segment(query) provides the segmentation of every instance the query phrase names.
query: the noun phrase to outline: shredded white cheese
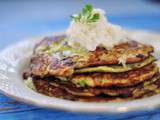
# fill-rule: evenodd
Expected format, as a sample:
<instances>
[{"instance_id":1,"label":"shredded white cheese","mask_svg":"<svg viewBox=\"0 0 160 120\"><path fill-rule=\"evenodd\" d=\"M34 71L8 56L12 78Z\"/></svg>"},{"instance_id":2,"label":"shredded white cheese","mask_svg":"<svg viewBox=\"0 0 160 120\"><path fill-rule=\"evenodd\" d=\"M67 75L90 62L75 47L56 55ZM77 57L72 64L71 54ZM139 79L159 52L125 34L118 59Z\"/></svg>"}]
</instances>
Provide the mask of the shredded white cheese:
<instances>
[{"instance_id":1,"label":"shredded white cheese","mask_svg":"<svg viewBox=\"0 0 160 120\"><path fill-rule=\"evenodd\" d=\"M129 55L123 54L122 53L122 57L121 55L118 60L120 65L121 63L125 69L127 67L126 64L126 60L129 58L133 58L131 57L135 58L136 56L137 55L127 54Z\"/></svg>"},{"instance_id":2,"label":"shredded white cheese","mask_svg":"<svg viewBox=\"0 0 160 120\"><path fill-rule=\"evenodd\" d=\"M125 30L122 30L122 28L120 26L109 23L105 16L105 12L103 10L99 9L94 9L94 11L92 12L99 13L100 15L100 19L96 22L87 23L82 20L80 21L72 21L69 28L67 29L66 34L68 35L69 41L69 45L71 45L73 47L81 47L85 48L90 51L91 51L95 50L98 45L101 45L108 49L109 48L114 47L112 46L126 40L126 34Z\"/></svg>"}]
</instances>

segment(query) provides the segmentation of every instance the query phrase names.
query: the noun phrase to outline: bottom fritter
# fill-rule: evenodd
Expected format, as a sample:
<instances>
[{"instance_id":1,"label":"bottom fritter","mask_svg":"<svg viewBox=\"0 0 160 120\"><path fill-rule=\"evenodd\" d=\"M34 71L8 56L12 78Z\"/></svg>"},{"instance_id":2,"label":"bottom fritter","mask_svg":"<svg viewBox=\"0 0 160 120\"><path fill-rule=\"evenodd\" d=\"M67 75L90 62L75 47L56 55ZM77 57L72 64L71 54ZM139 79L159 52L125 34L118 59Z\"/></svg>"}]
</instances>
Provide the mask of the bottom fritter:
<instances>
[{"instance_id":1,"label":"bottom fritter","mask_svg":"<svg viewBox=\"0 0 160 120\"><path fill-rule=\"evenodd\" d=\"M157 74L151 79L141 83L135 86L129 87L117 88L84 88L86 89L76 87L71 85L67 85L66 83L59 83L55 81L48 79L48 80L46 79L34 78L33 81L35 87L37 91L37 92L50 96L52 96L65 99L76 101L91 102L100 102L119 101L123 101L130 100L147 97L150 96L160 93L160 83L159 74Z\"/></svg>"}]
</instances>

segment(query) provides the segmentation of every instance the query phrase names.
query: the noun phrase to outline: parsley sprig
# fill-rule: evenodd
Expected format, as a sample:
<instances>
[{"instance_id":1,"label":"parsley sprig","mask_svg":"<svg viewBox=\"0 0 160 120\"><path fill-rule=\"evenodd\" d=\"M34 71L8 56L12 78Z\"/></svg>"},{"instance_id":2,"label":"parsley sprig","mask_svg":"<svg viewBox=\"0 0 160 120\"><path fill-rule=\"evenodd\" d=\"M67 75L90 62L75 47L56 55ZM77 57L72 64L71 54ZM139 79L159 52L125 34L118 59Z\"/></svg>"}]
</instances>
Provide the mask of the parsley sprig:
<instances>
[{"instance_id":1,"label":"parsley sprig","mask_svg":"<svg viewBox=\"0 0 160 120\"><path fill-rule=\"evenodd\" d=\"M71 16L72 20L74 20L76 22L82 22L80 21L88 23L94 22L97 22L99 20L100 16L100 14L98 13L94 13L93 11L93 7L89 4L87 4L82 10L79 14L75 15L73 15Z\"/></svg>"}]
</instances>

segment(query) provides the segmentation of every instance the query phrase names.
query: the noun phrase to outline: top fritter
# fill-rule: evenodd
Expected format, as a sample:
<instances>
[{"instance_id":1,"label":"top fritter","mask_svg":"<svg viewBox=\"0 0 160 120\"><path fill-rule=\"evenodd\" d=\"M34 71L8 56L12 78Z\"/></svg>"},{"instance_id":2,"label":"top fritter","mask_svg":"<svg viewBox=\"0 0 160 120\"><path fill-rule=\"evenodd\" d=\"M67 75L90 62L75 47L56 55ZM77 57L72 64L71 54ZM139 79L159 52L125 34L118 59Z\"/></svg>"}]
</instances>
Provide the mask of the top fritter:
<instances>
[{"instance_id":1,"label":"top fritter","mask_svg":"<svg viewBox=\"0 0 160 120\"><path fill-rule=\"evenodd\" d=\"M154 60L156 60L152 57L148 57L151 55L149 54L153 52L153 47L151 46L138 43L135 41L130 41L126 42L116 45L111 49L108 50L101 46L97 46L96 50L92 51L85 51L87 50L81 48L77 49L73 48L69 46L66 40L65 36L58 36L54 37L46 38L42 41L35 47L34 54L31 61L31 73L34 75L42 77L47 76L70 76L75 72L83 72L82 69L90 67L91 68L98 66L102 68L96 69L98 70L94 69L94 72L100 72L98 71L109 72L121 72L128 71L132 69L145 66L145 65L150 63Z\"/></svg>"}]
</instances>

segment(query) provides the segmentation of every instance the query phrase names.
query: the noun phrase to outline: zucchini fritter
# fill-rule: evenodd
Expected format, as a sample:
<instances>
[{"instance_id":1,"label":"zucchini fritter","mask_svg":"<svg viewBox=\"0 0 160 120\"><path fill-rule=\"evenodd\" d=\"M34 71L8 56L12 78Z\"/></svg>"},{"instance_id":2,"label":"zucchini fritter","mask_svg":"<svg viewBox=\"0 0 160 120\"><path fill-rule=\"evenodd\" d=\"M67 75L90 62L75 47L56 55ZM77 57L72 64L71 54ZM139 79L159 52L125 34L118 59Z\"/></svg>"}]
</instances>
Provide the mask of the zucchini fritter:
<instances>
[{"instance_id":1,"label":"zucchini fritter","mask_svg":"<svg viewBox=\"0 0 160 120\"><path fill-rule=\"evenodd\" d=\"M126 72L120 73L98 73L80 74L74 75L71 80L73 84L83 87L87 86L92 87L101 87L118 86L129 86L134 85L143 81L147 79L149 79L153 77L158 71L158 69L155 64L152 64L145 66L142 68Z\"/></svg>"},{"instance_id":2,"label":"zucchini fritter","mask_svg":"<svg viewBox=\"0 0 160 120\"><path fill-rule=\"evenodd\" d=\"M83 49L75 49L69 46L66 40L65 36L58 36L56 37L46 38L35 47L34 54L32 57L31 62L31 73L34 75L42 77L49 76L71 76L75 71L75 69L78 69L93 66L99 66L122 65L125 60L126 65L127 64L141 62L147 59L153 51L153 47L151 46L138 43L135 41L131 41L119 44L120 45L115 45L114 48L108 50L101 46L97 47L98 48L94 51L87 51ZM124 71L126 70L122 70L120 71Z\"/></svg>"}]
</instances>

